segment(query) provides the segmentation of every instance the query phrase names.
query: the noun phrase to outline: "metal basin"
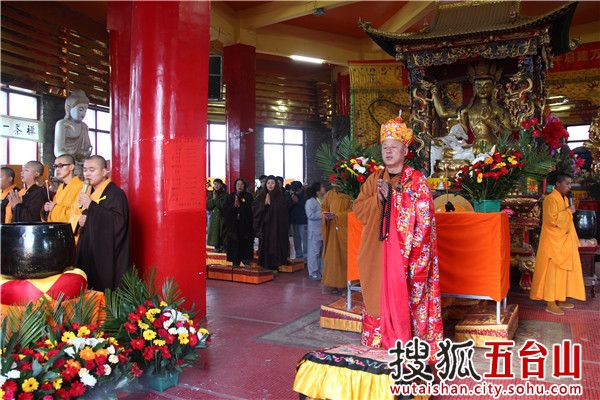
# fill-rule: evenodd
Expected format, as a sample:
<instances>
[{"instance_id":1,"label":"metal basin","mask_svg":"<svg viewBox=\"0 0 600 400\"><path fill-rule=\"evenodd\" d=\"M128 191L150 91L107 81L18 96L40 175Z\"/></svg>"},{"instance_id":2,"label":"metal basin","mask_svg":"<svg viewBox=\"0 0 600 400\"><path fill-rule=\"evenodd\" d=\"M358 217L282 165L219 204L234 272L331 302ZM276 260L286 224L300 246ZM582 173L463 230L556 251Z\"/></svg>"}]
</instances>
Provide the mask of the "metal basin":
<instances>
[{"instance_id":1,"label":"metal basin","mask_svg":"<svg viewBox=\"0 0 600 400\"><path fill-rule=\"evenodd\" d=\"M574 216L574 222L577 233L579 238L583 238L588 239L594 238L596 233L596 224L597 224L595 211L587 210L577 210Z\"/></svg>"},{"instance_id":2,"label":"metal basin","mask_svg":"<svg viewBox=\"0 0 600 400\"><path fill-rule=\"evenodd\" d=\"M68 267L73 266L75 261L75 240L70 225L65 223L17 223L1 225L1 273L20 279L41 278L61 273Z\"/></svg>"}]
</instances>

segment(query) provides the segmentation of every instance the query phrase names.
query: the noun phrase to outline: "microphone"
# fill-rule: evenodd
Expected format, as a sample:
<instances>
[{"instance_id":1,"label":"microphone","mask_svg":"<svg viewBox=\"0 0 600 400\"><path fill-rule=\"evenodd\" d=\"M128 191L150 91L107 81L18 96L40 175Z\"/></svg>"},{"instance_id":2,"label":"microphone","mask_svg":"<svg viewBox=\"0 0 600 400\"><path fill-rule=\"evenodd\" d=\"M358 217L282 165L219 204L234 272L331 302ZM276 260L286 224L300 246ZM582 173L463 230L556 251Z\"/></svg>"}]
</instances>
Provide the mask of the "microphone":
<instances>
[{"instance_id":1,"label":"microphone","mask_svg":"<svg viewBox=\"0 0 600 400\"><path fill-rule=\"evenodd\" d=\"M570 190L567 194L569 202L569 206L573 206L573 196L571 191Z\"/></svg>"},{"instance_id":2,"label":"microphone","mask_svg":"<svg viewBox=\"0 0 600 400\"><path fill-rule=\"evenodd\" d=\"M86 193L90 185L90 181L86 179L87 180L84 180L82 188L82 192L80 193ZM79 205L80 210L83 206L84 205Z\"/></svg>"}]
</instances>

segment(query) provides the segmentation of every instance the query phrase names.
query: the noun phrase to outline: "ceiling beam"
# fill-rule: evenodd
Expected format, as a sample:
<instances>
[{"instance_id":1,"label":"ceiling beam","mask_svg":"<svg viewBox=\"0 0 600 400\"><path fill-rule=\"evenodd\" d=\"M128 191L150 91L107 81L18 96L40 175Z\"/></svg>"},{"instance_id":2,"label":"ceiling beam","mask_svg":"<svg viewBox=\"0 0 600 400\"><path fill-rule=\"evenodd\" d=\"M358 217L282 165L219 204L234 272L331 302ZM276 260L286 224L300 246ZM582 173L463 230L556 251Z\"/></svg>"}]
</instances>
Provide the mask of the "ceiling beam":
<instances>
[{"instance_id":1,"label":"ceiling beam","mask_svg":"<svg viewBox=\"0 0 600 400\"><path fill-rule=\"evenodd\" d=\"M389 32L400 33L405 31L423 18L435 8L435 1L409 1L399 10L379 27L376 29ZM372 42L371 47L372 51L378 48L378 45Z\"/></svg>"},{"instance_id":2,"label":"ceiling beam","mask_svg":"<svg viewBox=\"0 0 600 400\"><path fill-rule=\"evenodd\" d=\"M298 2L272 1L267 3L252 7L238 12L239 18L240 26L247 29L256 29L272 25L311 14L318 8L330 9L354 3L357 1L302 1Z\"/></svg>"},{"instance_id":3,"label":"ceiling beam","mask_svg":"<svg viewBox=\"0 0 600 400\"><path fill-rule=\"evenodd\" d=\"M435 1L409 1L399 10L377 29L385 31L398 33L399 32L403 32L416 23L434 9Z\"/></svg>"}]
</instances>

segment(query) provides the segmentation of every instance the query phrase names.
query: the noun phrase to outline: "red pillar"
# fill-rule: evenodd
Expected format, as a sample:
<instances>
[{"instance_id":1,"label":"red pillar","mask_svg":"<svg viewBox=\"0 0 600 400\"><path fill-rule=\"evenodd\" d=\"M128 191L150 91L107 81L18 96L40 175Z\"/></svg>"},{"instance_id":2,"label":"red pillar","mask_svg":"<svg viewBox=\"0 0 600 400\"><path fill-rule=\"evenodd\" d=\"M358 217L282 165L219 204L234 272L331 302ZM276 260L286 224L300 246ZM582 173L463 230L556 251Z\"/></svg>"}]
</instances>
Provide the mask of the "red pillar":
<instances>
[{"instance_id":1,"label":"red pillar","mask_svg":"<svg viewBox=\"0 0 600 400\"><path fill-rule=\"evenodd\" d=\"M130 2L131 12L128 22L130 29L130 73L128 77L117 74L116 78L130 79L128 104L129 138L128 173L121 171L121 177L129 179L129 199L132 224L131 237L133 263L143 271L156 266L159 286L166 277L174 277L189 304L194 303L201 315L205 315L206 274L205 269L205 175L205 141L206 133L210 2L169 1L165 2ZM110 2L109 13L118 12L119 4ZM110 60L112 68L119 67L119 58ZM124 115L115 115L113 110L113 119L118 119Z\"/></svg>"},{"instance_id":2,"label":"red pillar","mask_svg":"<svg viewBox=\"0 0 600 400\"><path fill-rule=\"evenodd\" d=\"M129 157L129 112L130 68L131 36L131 29L129 23L131 16L131 2L111 2L107 12L107 27L110 33L109 38L109 45L111 70L110 91L110 98L112 117L111 129L112 135L112 146L111 179L129 195L128 163Z\"/></svg>"},{"instance_id":3,"label":"red pillar","mask_svg":"<svg viewBox=\"0 0 600 400\"><path fill-rule=\"evenodd\" d=\"M256 98L255 83L256 65L255 48L244 44L235 44L224 48L223 56L224 62L224 82L226 86L226 120L228 136L227 173L227 184L231 187L234 180L240 177L246 181L250 188L254 187L255 171L255 133L243 134L251 129L256 131Z\"/></svg>"},{"instance_id":4,"label":"red pillar","mask_svg":"<svg viewBox=\"0 0 600 400\"><path fill-rule=\"evenodd\" d=\"M340 73L338 73L337 80L337 115L348 116L350 111L350 79L349 75L343 75Z\"/></svg>"}]
</instances>

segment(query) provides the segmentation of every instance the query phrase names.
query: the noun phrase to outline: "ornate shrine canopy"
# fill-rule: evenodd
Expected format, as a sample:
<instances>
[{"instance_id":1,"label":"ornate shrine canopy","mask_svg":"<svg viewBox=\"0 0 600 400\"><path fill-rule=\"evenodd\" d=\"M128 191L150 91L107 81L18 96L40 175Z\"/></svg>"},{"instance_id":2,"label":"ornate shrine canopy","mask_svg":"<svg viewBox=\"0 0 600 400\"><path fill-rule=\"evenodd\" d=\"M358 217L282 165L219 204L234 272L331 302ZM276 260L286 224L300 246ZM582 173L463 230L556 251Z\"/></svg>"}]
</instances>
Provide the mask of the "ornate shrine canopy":
<instances>
[{"instance_id":1,"label":"ornate shrine canopy","mask_svg":"<svg viewBox=\"0 0 600 400\"><path fill-rule=\"evenodd\" d=\"M497 44L506 41L544 36L547 32L552 53L555 55L570 51L569 29L573 15L577 6L577 2L571 2L544 15L536 17L520 16L520 1L468 1L462 2L437 4L435 15L431 24L421 31L408 33L397 33L381 31L372 27L370 23L364 21L360 22L361 27L385 52L403 61L408 53L438 49L442 47L470 47L472 51L462 54L462 58L478 54L485 56L476 45ZM450 64L457 60L444 59L432 60L422 60L411 66L422 66ZM510 53L520 53L521 51L514 49ZM523 53L529 52L524 48Z\"/></svg>"}]
</instances>

